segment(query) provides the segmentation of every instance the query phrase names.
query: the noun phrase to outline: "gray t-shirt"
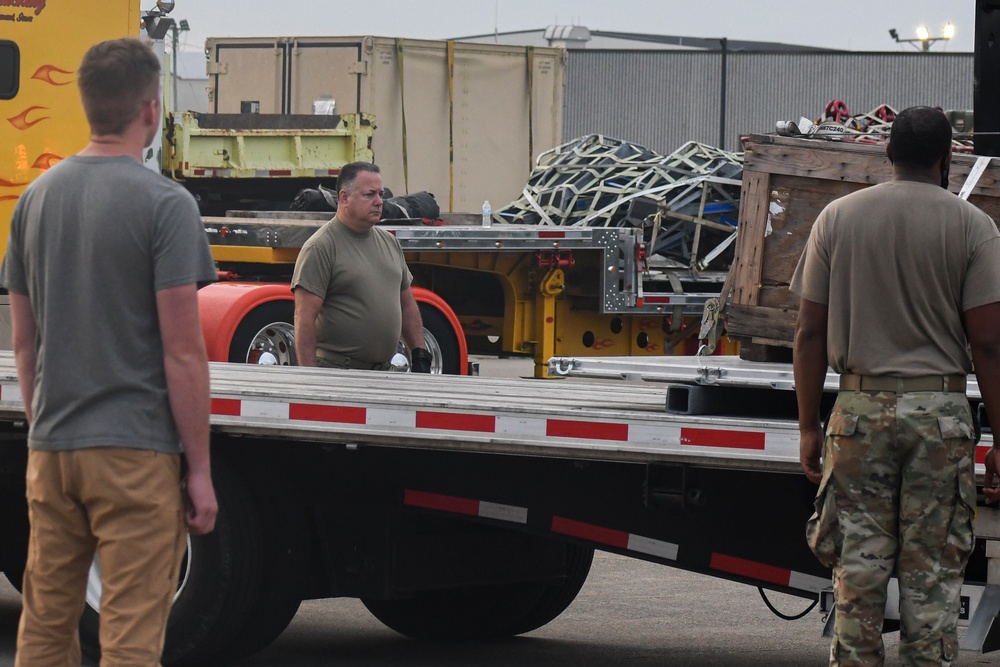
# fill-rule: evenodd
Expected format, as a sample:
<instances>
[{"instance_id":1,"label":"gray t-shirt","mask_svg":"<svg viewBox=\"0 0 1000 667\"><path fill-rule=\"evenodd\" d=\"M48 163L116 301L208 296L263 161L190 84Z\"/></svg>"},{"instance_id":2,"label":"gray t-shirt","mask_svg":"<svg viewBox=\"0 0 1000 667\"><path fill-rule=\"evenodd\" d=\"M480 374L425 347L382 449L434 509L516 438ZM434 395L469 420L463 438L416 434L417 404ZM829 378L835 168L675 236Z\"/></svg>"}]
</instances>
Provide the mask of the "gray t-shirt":
<instances>
[{"instance_id":1,"label":"gray t-shirt","mask_svg":"<svg viewBox=\"0 0 1000 667\"><path fill-rule=\"evenodd\" d=\"M38 450L61 451L106 446L179 453L182 447L169 403L156 301L157 290L192 284L207 284L217 277L195 200L181 187L128 157L70 157L56 164L26 189L15 207L6 257L0 272L0 283L12 292L28 296L38 325L38 352L29 446Z\"/></svg>"},{"instance_id":2,"label":"gray t-shirt","mask_svg":"<svg viewBox=\"0 0 1000 667\"><path fill-rule=\"evenodd\" d=\"M363 233L355 232L334 218L315 233L304 245L297 259L291 284L292 289L301 288L324 299L316 323L317 349L331 351L368 363L382 363L390 360L400 339L402 322L400 292L410 287L411 277L398 242L392 234L377 227Z\"/></svg>"},{"instance_id":3,"label":"gray t-shirt","mask_svg":"<svg viewBox=\"0 0 1000 667\"><path fill-rule=\"evenodd\" d=\"M789 288L806 300L828 305L828 363L836 372L904 377L969 373L971 362L961 317L965 310L1000 301L1000 234L990 218L978 208L935 185L910 181L892 181L861 190L830 203L818 216Z\"/></svg>"}]
</instances>

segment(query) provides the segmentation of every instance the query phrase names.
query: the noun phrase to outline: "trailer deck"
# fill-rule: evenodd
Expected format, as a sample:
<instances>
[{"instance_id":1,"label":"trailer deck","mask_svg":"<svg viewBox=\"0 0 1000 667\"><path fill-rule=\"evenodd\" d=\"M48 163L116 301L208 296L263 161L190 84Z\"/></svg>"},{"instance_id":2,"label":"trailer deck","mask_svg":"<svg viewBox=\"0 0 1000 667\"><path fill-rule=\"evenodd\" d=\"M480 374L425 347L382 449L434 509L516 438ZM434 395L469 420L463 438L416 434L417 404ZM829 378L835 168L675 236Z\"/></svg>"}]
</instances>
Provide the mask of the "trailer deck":
<instances>
[{"instance_id":1,"label":"trailer deck","mask_svg":"<svg viewBox=\"0 0 1000 667\"><path fill-rule=\"evenodd\" d=\"M796 473L800 471L796 417L732 416L667 412L671 392L688 393L710 383L781 389L785 401L793 400L790 369L769 369L732 357L689 358L666 357L655 362L622 359L552 360L553 368L576 365L579 370L603 365L603 379L550 381L478 377L465 377L211 363L212 428L217 433L301 442L317 442L353 446L375 446L643 463L682 463L721 468ZM24 415L12 354L0 351L0 416L10 419ZM634 377L643 374L655 382L624 382L605 379L615 374ZM988 435L979 446L979 462L992 441ZM836 387L836 375L829 374L827 389ZM971 382L970 396L979 389Z\"/></svg>"}]
</instances>

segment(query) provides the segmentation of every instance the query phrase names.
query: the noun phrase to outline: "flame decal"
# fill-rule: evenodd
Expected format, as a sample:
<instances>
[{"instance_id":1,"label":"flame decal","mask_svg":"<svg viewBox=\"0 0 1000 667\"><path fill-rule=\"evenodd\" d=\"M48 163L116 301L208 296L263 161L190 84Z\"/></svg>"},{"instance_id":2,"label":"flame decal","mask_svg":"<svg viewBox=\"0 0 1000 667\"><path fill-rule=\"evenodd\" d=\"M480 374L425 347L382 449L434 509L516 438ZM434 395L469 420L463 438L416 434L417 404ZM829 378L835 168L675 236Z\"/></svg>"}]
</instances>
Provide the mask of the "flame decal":
<instances>
[{"instance_id":1,"label":"flame decal","mask_svg":"<svg viewBox=\"0 0 1000 667\"><path fill-rule=\"evenodd\" d=\"M614 346L614 341L606 338L601 340L597 341L592 345L592 349L599 350Z\"/></svg>"},{"instance_id":2,"label":"flame decal","mask_svg":"<svg viewBox=\"0 0 1000 667\"><path fill-rule=\"evenodd\" d=\"M32 106L16 116L11 117L7 119L17 130L26 130L41 121L51 118L46 116L30 121L26 117L33 111L40 110L48 110L48 108L39 106Z\"/></svg>"},{"instance_id":3,"label":"flame decal","mask_svg":"<svg viewBox=\"0 0 1000 667\"><path fill-rule=\"evenodd\" d=\"M52 153L43 153L37 157L35 161L32 165L32 168L37 168L43 170L45 170L51 167L55 164L63 159L63 157Z\"/></svg>"},{"instance_id":4,"label":"flame decal","mask_svg":"<svg viewBox=\"0 0 1000 667\"><path fill-rule=\"evenodd\" d=\"M5 196L0 196L0 202L12 200L16 200L20 198L20 195L7 195Z\"/></svg>"},{"instance_id":5,"label":"flame decal","mask_svg":"<svg viewBox=\"0 0 1000 667\"><path fill-rule=\"evenodd\" d=\"M28 184L27 182L20 182L8 181L0 178L0 187L17 187L24 186Z\"/></svg>"},{"instance_id":6,"label":"flame decal","mask_svg":"<svg viewBox=\"0 0 1000 667\"><path fill-rule=\"evenodd\" d=\"M55 86L61 86L69 84L73 80L61 81L57 81L52 77L53 73L67 75L72 75L74 72L61 69L52 65L41 65L30 78L43 81Z\"/></svg>"}]
</instances>

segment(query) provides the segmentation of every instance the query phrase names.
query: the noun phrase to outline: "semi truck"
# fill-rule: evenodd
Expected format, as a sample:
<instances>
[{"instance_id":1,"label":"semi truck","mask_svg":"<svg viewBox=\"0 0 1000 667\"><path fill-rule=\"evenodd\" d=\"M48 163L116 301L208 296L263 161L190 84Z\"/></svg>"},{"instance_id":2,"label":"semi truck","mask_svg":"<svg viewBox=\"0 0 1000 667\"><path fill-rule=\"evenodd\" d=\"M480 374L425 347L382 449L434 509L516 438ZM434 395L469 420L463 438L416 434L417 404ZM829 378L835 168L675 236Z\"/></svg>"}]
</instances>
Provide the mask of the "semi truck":
<instances>
[{"instance_id":1,"label":"semi truck","mask_svg":"<svg viewBox=\"0 0 1000 667\"><path fill-rule=\"evenodd\" d=\"M551 357L548 372L559 381L353 371L213 362L211 368L213 470L220 506L217 528L211 535L191 537L167 631L165 665L222 665L252 654L279 636L304 599L356 596L378 620L406 636L429 641L478 640L532 632L565 611L586 581L595 548L733 581L802 598L804 611L815 607L816 641L831 622L831 575L811 554L802 535L816 489L799 470L793 375L789 364L726 356ZM739 254L730 275L729 320L747 342L743 356L758 358L764 345L775 358L788 341L779 333L791 305L770 310L786 280L817 209L830 194L884 180L890 173L881 147L763 136L750 138L744 186L753 190L740 209ZM15 585L23 568L28 530L23 486L26 429L13 358L0 352L0 568ZM963 649L981 653L998 647L1000 511L980 499L975 524L977 540L962 592ZM952 187L989 210L995 205L1000 168L989 159L955 155ZM81 623L81 636L89 653L99 652L100 587L94 577ZM976 451L978 484L982 485L982 460L994 437L987 423ZM889 596L886 630L898 619L897 598ZM838 377L827 375L827 402L836 395ZM981 401L974 378L967 394L975 408ZM757 285L757 302L747 295Z\"/></svg>"},{"instance_id":2,"label":"semi truck","mask_svg":"<svg viewBox=\"0 0 1000 667\"><path fill-rule=\"evenodd\" d=\"M214 533L190 538L168 626L165 665L221 665L252 654L280 635L303 599L355 596L383 623L404 635L425 640L474 640L527 633L551 621L570 605L587 578L595 548L798 596L806 607L815 603L817 637L830 617L830 573L812 557L802 535L816 488L800 473L792 372L788 363L755 361L785 356L794 308L786 282L819 206L838 194L889 177L881 146L763 137L750 138L740 206L737 256L707 328L726 310L728 326L747 344L740 355L599 357L546 348L549 381L331 370L269 364L211 363L213 473L221 511ZM460 282L448 270L473 256L454 252L465 244L488 244L493 250L475 254L474 268L499 273L504 262L528 264L542 295L529 297L545 320L559 318L559 300L576 287L569 269L584 268L610 309L644 306L641 243L626 230L529 230L497 225L490 229L399 227L395 235L415 258L415 276L427 266L443 267L434 280ZM16 587L24 566L28 529L24 495L27 428L12 355L0 353L0 569ZM205 219L220 270L268 276L287 264L300 237L318 222L238 216ZM980 500L975 526L977 542L963 592L964 649L981 652L997 648L999 511ZM951 185L989 212L997 200L997 168L990 160L956 155ZM100 587L94 576L81 623L81 636L88 653L99 652ZM244 329L251 346L261 333L275 346L257 350L278 360L284 352L273 314ZM288 300L287 283L225 281L217 287L242 296L272 289L275 301ZM977 474L993 436L988 424L977 448ZM607 326L625 331L625 313L605 312ZM234 348L222 335L214 341L215 359ZM516 258L498 251L519 244L532 249ZM899 612L890 598L887 631ZM837 389L837 377L829 375L827 401ZM970 382L969 399L979 404L978 386Z\"/></svg>"}]
</instances>

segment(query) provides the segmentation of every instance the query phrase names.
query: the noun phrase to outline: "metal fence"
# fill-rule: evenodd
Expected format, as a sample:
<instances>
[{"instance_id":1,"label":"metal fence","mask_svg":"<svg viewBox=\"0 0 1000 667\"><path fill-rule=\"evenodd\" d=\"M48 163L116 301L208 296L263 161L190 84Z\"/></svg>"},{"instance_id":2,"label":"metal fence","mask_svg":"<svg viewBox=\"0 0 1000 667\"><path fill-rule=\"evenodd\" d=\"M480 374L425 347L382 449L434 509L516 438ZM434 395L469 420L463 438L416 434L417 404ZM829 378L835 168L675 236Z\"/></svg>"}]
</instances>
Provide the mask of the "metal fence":
<instances>
[{"instance_id":1,"label":"metal fence","mask_svg":"<svg viewBox=\"0 0 1000 667\"><path fill-rule=\"evenodd\" d=\"M773 132L776 120L819 119L829 101L842 100L853 114L864 113L884 104L898 110L921 103L946 109L973 109L973 55L969 53L794 53L695 51L624 51L572 50L568 55L563 128L564 139L597 133L640 144L660 153L669 153L690 140L729 150L740 150L740 137L750 133Z\"/></svg>"}]
</instances>

